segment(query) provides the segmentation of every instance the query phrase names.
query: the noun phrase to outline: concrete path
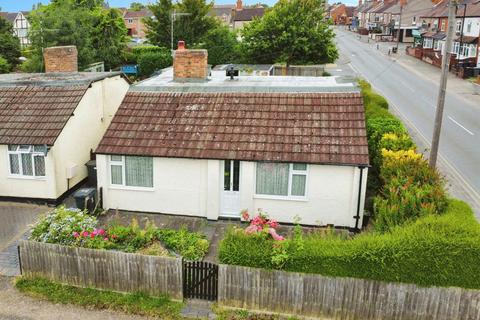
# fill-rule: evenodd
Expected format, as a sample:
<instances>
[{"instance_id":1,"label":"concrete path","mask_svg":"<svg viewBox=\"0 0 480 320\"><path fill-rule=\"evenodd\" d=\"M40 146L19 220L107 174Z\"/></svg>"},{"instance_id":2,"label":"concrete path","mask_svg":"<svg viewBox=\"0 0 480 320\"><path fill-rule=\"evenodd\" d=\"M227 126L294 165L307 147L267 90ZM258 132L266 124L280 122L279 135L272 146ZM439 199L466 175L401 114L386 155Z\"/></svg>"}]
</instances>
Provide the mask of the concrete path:
<instances>
[{"instance_id":1,"label":"concrete path","mask_svg":"<svg viewBox=\"0 0 480 320\"><path fill-rule=\"evenodd\" d=\"M336 66L341 69L353 69L353 74L364 78L369 81L378 92L387 98L391 107L391 111L398 115L408 128L418 146L420 151L424 150L427 155L431 140L438 89L438 80L440 76L440 69L405 54L405 45L401 44L397 55L388 55L388 50L395 44L382 42L378 43L348 31L337 30L337 41L340 52L340 58ZM439 167L441 172L447 176L449 190L452 195L470 203L480 220L480 169L478 165L480 161L480 145L478 141L480 134L480 96L475 95L470 83L451 74L449 77L440 148Z\"/></svg>"},{"instance_id":2,"label":"concrete path","mask_svg":"<svg viewBox=\"0 0 480 320\"><path fill-rule=\"evenodd\" d=\"M0 202L0 275L9 276L20 275L17 247L19 239L24 239L28 237L30 227L36 220L40 214L47 212L49 208L45 206L40 206L21 203Z\"/></svg>"},{"instance_id":3,"label":"concrete path","mask_svg":"<svg viewBox=\"0 0 480 320\"><path fill-rule=\"evenodd\" d=\"M122 313L105 310L91 310L79 306L71 305L56 304L43 300L29 297L16 290L13 286L13 278L0 276L0 320L91 320L105 319L108 320L131 320L150 319L146 317L129 315Z\"/></svg>"}]
</instances>

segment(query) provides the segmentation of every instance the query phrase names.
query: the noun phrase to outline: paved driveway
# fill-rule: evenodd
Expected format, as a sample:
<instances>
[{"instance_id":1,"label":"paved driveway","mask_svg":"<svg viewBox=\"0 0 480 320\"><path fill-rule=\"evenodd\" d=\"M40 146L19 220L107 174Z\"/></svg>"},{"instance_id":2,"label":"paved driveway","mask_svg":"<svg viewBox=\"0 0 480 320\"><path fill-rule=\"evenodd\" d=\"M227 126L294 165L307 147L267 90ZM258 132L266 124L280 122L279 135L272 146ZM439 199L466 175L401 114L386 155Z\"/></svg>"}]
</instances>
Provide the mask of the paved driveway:
<instances>
[{"instance_id":1,"label":"paved driveway","mask_svg":"<svg viewBox=\"0 0 480 320\"><path fill-rule=\"evenodd\" d=\"M19 266L17 250L17 243L19 239L27 237L31 224L35 222L39 215L48 211L49 207L20 203L0 202L0 275L9 276L14 276L19 274Z\"/></svg>"}]
</instances>

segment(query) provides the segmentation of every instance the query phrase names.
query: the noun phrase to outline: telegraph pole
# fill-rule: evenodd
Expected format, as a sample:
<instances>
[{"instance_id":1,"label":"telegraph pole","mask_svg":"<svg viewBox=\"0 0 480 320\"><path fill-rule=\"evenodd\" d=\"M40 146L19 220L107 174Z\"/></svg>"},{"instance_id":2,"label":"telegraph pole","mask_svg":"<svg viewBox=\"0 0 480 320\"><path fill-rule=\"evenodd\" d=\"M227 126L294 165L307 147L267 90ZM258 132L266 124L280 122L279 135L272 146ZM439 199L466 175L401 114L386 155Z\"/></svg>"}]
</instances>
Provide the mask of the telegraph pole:
<instances>
[{"instance_id":1,"label":"telegraph pole","mask_svg":"<svg viewBox=\"0 0 480 320\"><path fill-rule=\"evenodd\" d=\"M446 41L445 53L442 58L442 70L436 110L434 128L431 149L429 159L429 163L430 167L435 168L437 160L443 115L445 100L447 81L449 70L455 24L455 15L457 3L457 0L450 0L448 6L448 25Z\"/></svg>"},{"instance_id":2,"label":"telegraph pole","mask_svg":"<svg viewBox=\"0 0 480 320\"><path fill-rule=\"evenodd\" d=\"M398 49L400 40L401 29L402 17L403 6L403 2L402 0L398 3L400 3L400 9L399 22L399 26L397 38L396 49L396 53L398 53Z\"/></svg>"}]
</instances>

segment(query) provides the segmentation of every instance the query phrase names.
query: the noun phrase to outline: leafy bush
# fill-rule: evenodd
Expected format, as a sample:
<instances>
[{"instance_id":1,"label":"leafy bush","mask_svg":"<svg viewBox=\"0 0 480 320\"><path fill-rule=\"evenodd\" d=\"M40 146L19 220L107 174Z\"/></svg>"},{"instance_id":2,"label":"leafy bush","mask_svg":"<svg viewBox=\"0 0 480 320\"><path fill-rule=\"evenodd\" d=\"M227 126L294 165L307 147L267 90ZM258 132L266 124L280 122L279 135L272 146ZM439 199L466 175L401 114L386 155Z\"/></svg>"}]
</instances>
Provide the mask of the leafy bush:
<instances>
[{"instance_id":1,"label":"leafy bush","mask_svg":"<svg viewBox=\"0 0 480 320\"><path fill-rule=\"evenodd\" d=\"M11 66L9 62L4 58L0 54L0 74L5 73L6 73L10 72L11 68Z\"/></svg>"},{"instance_id":2,"label":"leafy bush","mask_svg":"<svg viewBox=\"0 0 480 320\"><path fill-rule=\"evenodd\" d=\"M76 241L75 237L73 237L73 233L79 233L83 231L93 231L97 224L97 219L93 216L88 215L87 212L76 209L68 209L64 206L60 206L47 214L33 229L30 239L41 242L50 243L56 243L66 245L73 245Z\"/></svg>"},{"instance_id":3,"label":"leafy bush","mask_svg":"<svg viewBox=\"0 0 480 320\"><path fill-rule=\"evenodd\" d=\"M176 251L186 259L189 260L200 260L208 251L209 243L202 234L189 232L186 228L182 228L178 231L165 229L158 229L155 234L157 239L164 243L167 248Z\"/></svg>"},{"instance_id":4,"label":"leafy bush","mask_svg":"<svg viewBox=\"0 0 480 320\"><path fill-rule=\"evenodd\" d=\"M477 269L480 264L480 226L468 205L460 200L451 200L446 213L442 216L428 215L402 227L394 227L390 232L382 234L372 232L363 234L348 240L333 236L321 237L317 234L303 236L301 247L288 245L294 241L291 237L284 241L287 248L288 259L279 269L297 272L316 273L328 276L351 277L386 281L415 283L422 286L453 286L480 289L480 274ZM271 259L275 254L274 245L278 242L253 236L247 236L232 229L226 235L219 248L219 256L221 263L273 269L278 268Z\"/></svg>"},{"instance_id":5,"label":"leafy bush","mask_svg":"<svg viewBox=\"0 0 480 320\"><path fill-rule=\"evenodd\" d=\"M65 207L59 207L40 221L34 228L30 239L37 241L97 249L112 249L127 252L138 252L145 254L163 255L167 252L162 249L162 245L189 260L199 260L208 252L209 242L202 234L187 231L184 227L179 230L159 229L152 223L148 221L142 229L134 218L129 226L113 225L105 229L97 228L97 219L75 209L65 209Z\"/></svg>"},{"instance_id":6,"label":"leafy bush","mask_svg":"<svg viewBox=\"0 0 480 320\"><path fill-rule=\"evenodd\" d=\"M364 99L364 103L367 108L372 106L376 106L379 107L383 109L388 109L388 103L386 99L382 96L374 92L369 83L363 80L359 80L359 85L362 90L363 97Z\"/></svg>"},{"instance_id":7,"label":"leafy bush","mask_svg":"<svg viewBox=\"0 0 480 320\"><path fill-rule=\"evenodd\" d=\"M416 146L408 134L385 133L381 138L379 144L379 148L380 150L384 149L392 151L409 150L415 150Z\"/></svg>"},{"instance_id":8,"label":"leafy bush","mask_svg":"<svg viewBox=\"0 0 480 320\"><path fill-rule=\"evenodd\" d=\"M170 50L166 48L152 45L142 45L144 46L139 46L133 47L132 51L133 55L137 57L137 58L146 53L163 53L167 52L170 53Z\"/></svg>"},{"instance_id":9,"label":"leafy bush","mask_svg":"<svg viewBox=\"0 0 480 320\"><path fill-rule=\"evenodd\" d=\"M137 60L140 71L140 76L148 76L152 75L156 71L167 67L172 64L172 59L171 55L169 51L165 51L163 52L147 52L143 53L139 56Z\"/></svg>"}]
</instances>

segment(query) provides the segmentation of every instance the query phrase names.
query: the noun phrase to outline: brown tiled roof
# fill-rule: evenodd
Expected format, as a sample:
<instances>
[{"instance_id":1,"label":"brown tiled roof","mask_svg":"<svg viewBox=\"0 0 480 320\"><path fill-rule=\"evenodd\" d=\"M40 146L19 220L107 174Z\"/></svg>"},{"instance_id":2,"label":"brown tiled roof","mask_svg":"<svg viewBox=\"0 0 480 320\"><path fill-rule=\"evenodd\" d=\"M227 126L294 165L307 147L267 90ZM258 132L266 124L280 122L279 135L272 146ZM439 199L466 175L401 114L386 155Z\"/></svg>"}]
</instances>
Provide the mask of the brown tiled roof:
<instances>
[{"instance_id":1,"label":"brown tiled roof","mask_svg":"<svg viewBox=\"0 0 480 320\"><path fill-rule=\"evenodd\" d=\"M355 165L368 163L368 151L365 127L363 101L360 93L189 93L137 92L133 91L127 94L113 119L96 152L100 154L113 154L168 157L214 159L233 159L251 161L268 161Z\"/></svg>"},{"instance_id":2,"label":"brown tiled roof","mask_svg":"<svg viewBox=\"0 0 480 320\"><path fill-rule=\"evenodd\" d=\"M153 15L151 11L147 9L144 9L137 11L132 10L128 9L124 14L124 19L133 18L141 18L148 17Z\"/></svg>"},{"instance_id":3,"label":"brown tiled roof","mask_svg":"<svg viewBox=\"0 0 480 320\"><path fill-rule=\"evenodd\" d=\"M0 87L0 144L40 144L53 145L56 139L71 116L88 87L88 85L61 87L51 86L30 86Z\"/></svg>"},{"instance_id":4,"label":"brown tiled roof","mask_svg":"<svg viewBox=\"0 0 480 320\"><path fill-rule=\"evenodd\" d=\"M261 7L256 7L254 8L244 8L241 10L236 10L235 13L234 21L249 21L253 20L254 17L260 17L264 15L265 8Z\"/></svg>"},{"instance_id":5,"label":"brown tiled roof","mask_svg":"<svg viewBox=\"0 0 480 320\"><path fill-rule=\"evenodd\" d=\"M8 21L12 23L14 22L18 14L19 13L13 12L0 12L0 16L2 17Z\"/></svg>"}]
</instances>

